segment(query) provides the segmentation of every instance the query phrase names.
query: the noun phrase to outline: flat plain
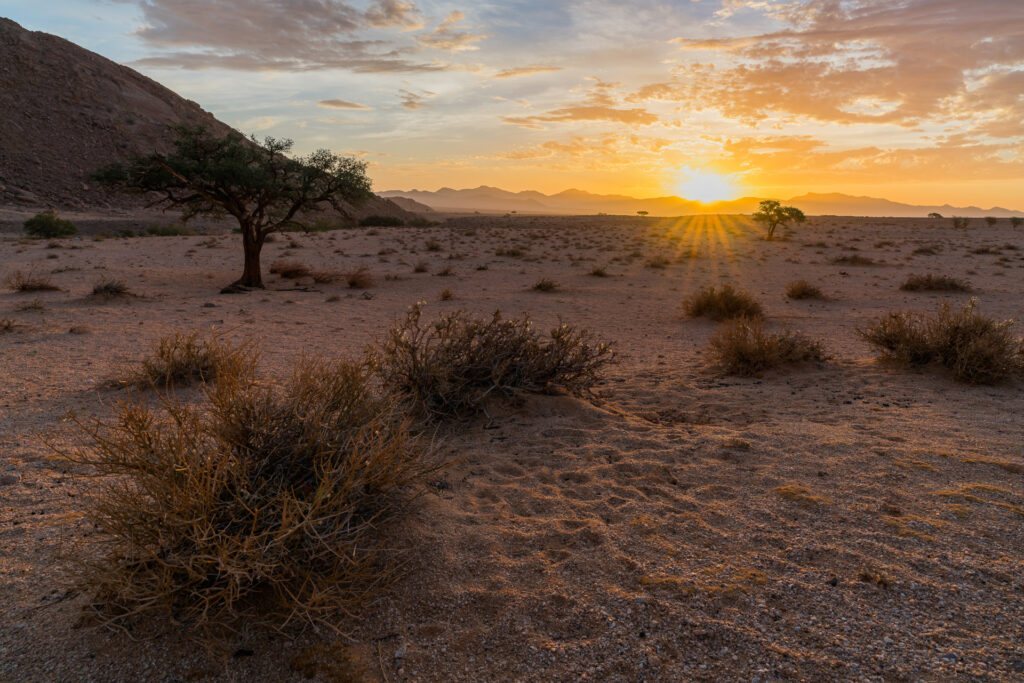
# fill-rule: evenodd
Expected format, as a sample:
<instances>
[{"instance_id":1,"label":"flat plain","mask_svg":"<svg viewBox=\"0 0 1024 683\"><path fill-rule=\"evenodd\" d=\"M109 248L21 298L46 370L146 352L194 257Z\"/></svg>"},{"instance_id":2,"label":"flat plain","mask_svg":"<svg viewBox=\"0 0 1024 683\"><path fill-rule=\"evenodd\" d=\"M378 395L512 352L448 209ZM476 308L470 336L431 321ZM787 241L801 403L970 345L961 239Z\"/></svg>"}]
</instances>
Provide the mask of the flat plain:
<instances>
[{"instance_id":1,"label":"flat plain","mask_svg":"<svg viewBox=\"0 0 1024 683\"><path fill-rule=\"evenodd\" d=\"M907 371L879 361L857 331L893 309L934 312L945 299L958 306L975 297L979 311L1005 320L1022 316L1024 233L1005 220L954 231L948 220L815 217L773 242L745 218L532 217L463 216L433 227L360 228L278 235L264 250L264 271L283 258L320 271L369 271L369 288L267 275L265 291L219 295L242 269L238 235L25 240L16 232L0 233L0 276L19 271L48 277L59 291L0 294L0 319L11 323L0 337L0 677L7 680L424 680L1012 680L1024 675L1024 393L1019 383L969 386L932 367ZM541 329L566 321L614 344L620 356L590 401L555 395L492 402L485 416L440 429L436 442L449 463L419 498L401 538L412 559L402 578L358 619L338 620L342 635L308 629L285 633L242 632L224 659L204 653L179 629L145 623L130 634L100 630L79 623L85 597L67 589L67 556L94 531L80 520L91 482L53 453L75 437L66 415L106 417L125 390L108 388L126 363L144 357L161 335L199 330L258 342L265 376L279 379L302 354L357 356L418 300L427 316L462 309L477 315L529 313ZM774 370L753 378L724 377L705 361L715 322L683 317L681 301L699 287L724 283L744 289L762 304L768 329L793 329L822 341L830 360ZM901 291L908 276L947 275L970 282L970 294ZM819 287L826 299L789 300L786 285L801 278ZM101 298L91 292L100 279L124 281L128 294ZM555 283L549 292L532 288L542 278Z\"/></svg>"}]
</instances>

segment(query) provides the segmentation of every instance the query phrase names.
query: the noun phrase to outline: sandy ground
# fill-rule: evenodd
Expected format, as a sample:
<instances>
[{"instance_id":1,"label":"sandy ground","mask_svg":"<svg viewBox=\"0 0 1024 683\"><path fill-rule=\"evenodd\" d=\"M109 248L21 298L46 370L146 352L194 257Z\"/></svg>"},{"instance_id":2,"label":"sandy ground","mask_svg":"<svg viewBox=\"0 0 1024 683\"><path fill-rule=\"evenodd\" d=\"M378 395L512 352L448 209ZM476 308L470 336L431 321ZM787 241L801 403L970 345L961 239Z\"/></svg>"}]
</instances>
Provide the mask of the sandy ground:
<instances>
[{"instance_id":1,"label":"sandy ground","mask_svg":"<svg viewBox=\"0 0 1024 683\"><path fill-rule=\"evenodd\" d=\"M969 279L982 311L1005 319L1022 315L1024 239L1006 222L954 232L946 220L813 218L784 241L764 242L759 228L733 217L670 221L609 217L461 219L440 227L362 229L279 237L264 250L264 267L285 256L318 268L370 268L376 284L365 291L268 277L266 292L218 295L240 272L240 246L235 235L60 241L60 248L0 233L0 275L19 269L49 275L62 292L0 295L0 315L17 326L0 337L0 677L11 681L134 680L341 680L352 667L372 681L465 680L1018 680L1024 676L1024 394L1020 385L970 388L933 369L907 373L878 363L856 329L893 309L935 310L943 296L897 289L909 274L935 273ZM64 553L86 530L75 474L42 443L68 438L67 411L103 416L121 393L100 387L165 333L209 328L259 341L267 374L281 376L303 351L356 355L416 300L427 300L426 311L529 312L541 326L563 319L616 343L621 357L592 403L564 397L536 397L446 432L442 448L454 463L414 512L407 533L416 558L408 574L357 622L341 622L351 639L307 632L288 637L244 632L225 660L206 655L174 628L127 635L78 626L84 597L66 591ZM833 360L745 379L716 376L702 358L715 323L680 318L682 297L702 285L729 281L749 291L763 303L770 326L795 328L823 340ZM784 285L800 277L819 285L828 301L789 302ZM102 276L125 280L134 296L102 301L89 294ZM834 265L832 259L855 254L878 265ZM560 283L555 293L530 290L542 276ZM670 259L663 269L644 265L656 255ZM495 256L495 250L516 248L523 257ZM588 274L601 265L611 277Z\"/></svg>"}]
</instances>

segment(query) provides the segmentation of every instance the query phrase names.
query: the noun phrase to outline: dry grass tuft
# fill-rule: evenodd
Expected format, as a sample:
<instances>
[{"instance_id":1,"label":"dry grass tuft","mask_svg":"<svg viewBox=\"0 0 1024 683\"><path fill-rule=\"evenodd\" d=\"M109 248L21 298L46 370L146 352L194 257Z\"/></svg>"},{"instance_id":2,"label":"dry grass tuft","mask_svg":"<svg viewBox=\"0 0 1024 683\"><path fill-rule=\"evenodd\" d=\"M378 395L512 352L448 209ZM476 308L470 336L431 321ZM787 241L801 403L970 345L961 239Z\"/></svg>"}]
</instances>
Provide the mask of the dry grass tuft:
<instances>
[{"instance_id":1,"label":"dry grass tuft","mask_svg":"<svg viewBox=\"0 0 1024 683\"><path fill-rule=\"evenodd\" d=\"M127 372L120 384L142 388L155 387L184 386L197 381L204 382L216 380L218 372L230 362L248 352L248 346L230 350L218 338L200 339L198 331L187 334L177 333L161 338L155 343L152 356L143 360Z\"/></svg>"},{"instance_id":2,"label":"dry grass tuft","mask_svg":"<svg viewBox=\"0 0 1024 683\"><path fill-rule=\"evenodd\" d=\"M872 266L879 265L879 263L870 258L856 254L833 258L830 263L837 265L862 266Z\"/></svg>"},{"instance_id":3,"label":"dry grass tuft","mask_svg":"<svg viewBox=\"0 0 1024 683\"><path fill-rule=\"evenodd\" d=\"M354 289L367 289L374 286L374 280L372 275L366 266L360 266L344 273L343 277L348 287Z\"/></svg>"},{"instance_id":4,"label":"dry grass tuft","mask_svg":"<svg viewBox=\"0 0 1024 683\"><path fill-rule=\"evenodd\" d=\"M614 353L608 344L591 342L589 333L564 324L554 328L546 339L536 332L528 316L518 319L503 319L498 310L490 320L474 318L462 310L442 315L434 322L424 323L421 308L417 305L392 329L377 349L371 351L370 363L387 387L406 397L424 417L436 419L469 415L479 410L484 399L492 393L510 396L518 392L546 392L559 388L577 395L587 394L597 382L604 367L614 359Z\"/></svg>"},{"instance_id":5,"label":"dry grass tuft","mask_svg":"<svg viewBox=\"0 0 1024 683\"><path fill-rule=\"evenodd\" d=\"M547 278L543 278L532 285L531 289L542 292L553 292L559 289L558 283L553 280Z\"/></svg>"},{"instance_id":6,"label":"dry grass tuft","mask_svg":"<svg viewBox=\"0 0 1024 683\"><path fill-rule=\"evenodd\" d=\"M15 332L20 326L14 321L10 319L6 318L0 318L0 334L5 334Z\"/></svg>"},{"instance_id":7,"label":"dry grass tuft","mask_svg":"<svg viewBox=\"0 0 1024 683\"><path fill-rule=\"evenodd\" d=\"M804 507L809 508L828 503L828 499L811 493L808 489L800 485L791 484L777 487L776 486L773 490L777 495L785 500L796 503Z\"/></svg>"},{"instance_id":8,"label":"dry grass tuft","mask_svg":"<svg viewBox=\"0 0 1024 683\"><path fill-rule=\"evenodd\" d=\"M944 301L936 315L929 317L907 312L891 312L860 333L865 340L882 350L883 358L908 366L922 366L934 363L946 367L961 381L978 384L991 384L1024 375L1024 341L1011 335L1013 320L999 321L975 311L976 301L972 301L957 311Z\"/></svg>"},{"instance_id":9,"label":"dry grass tuft","mask_svg":"<svg viewBox=\"0 0 1024 683\"><path fill-rule=\"evenodd\" d=\"M389 533L405 508L409 489L428 469L425 446L411 435L390 402L375 394L361 364L307 359L297 364L291 379L280 386L257 381L254 354L244 348L227 351L216 383L206 385L203 401L186 403L163 391L158 401L134 400L119 404L112 421L76 421L83 431L80 445L65 456L73 462L90 466L99 477L87 515L99 533L94 552L83 554L79 587L91 595L90 608L107 625L122 625L135 615L163 614L215 637L239 624L305 622L334 627L329 619L340 611L350 613L379 592L395 573L394 537Z\"/></svg>"},{"instance_id":10,"label":"dry grass tuft","mask_svg":"<svg viewBox=\"0 0 1024 683\"><path fill-rule=\"evenodd\" d=\"M803 300L812 299L823 300L826 298L818 287L805 280L801 279L789 283L786 288L786 294L787 298L797 300Z\"/></svg>"},{"instance_id":11,"label":"dry grass tuft","mask_svg":"<svg viewBox=\"0 0 1024 683\"><path fill-rule=\"evenodd\" d=\"M110 298L127 295L129 293L127 284L121 280L109 278L103 278L93 285L92 295Z\"/></svg>"},{"instance_id":12,"label":"dry grass tuft","mask_svg":"<svg viewBox=\"0 0 1024 683\"><path fill-rule=\"evenodd\" d=\"M23 293L45 291L58 291L61 289L53 283L48 277L35 275L31 272L27 274L19 270L7 275L4 279L4 285L13 291Z\"/></svg>"},{"instance_id":13,"label":"dry grass tuft","mask_svg":"<svg viewBox=\"0 0 1024 683\"><path fill-rule=\"evenodd\" d=\"M271 265L269 272L273 274L277 274L286 279L297 279L309 276L313 273L308 266L300 262L292 260L278 260Z\"/></svg>"},{"instance_id":14,"label":"dry grass tuft","mask_svg":"<svg viewBox=\"0 0 1024 683\"><path fill-rule=\"evenodd\" d=\"M767 334L762 320L741 318L728 322L710 341L710 360L725 374L744 376L755 376L770 368L808 361L823 361L826 357L820 342L812 340L801 334L787 331L779 334Z\"/></svg>"},{"instance_id":15,"label":"dry grass tuft","mask_svg":"<svg viewBox=\"0 0 1024 683\"><path fill-rule=\"evenodd\" d=\"M597 277L610 277L605 267L598 267L593 267L589 273L590 276Z\"/></svg>"},{"instance_id":16,"label":"dry grass tuft","mask_svg":"<svg viewBox=\"0 0 1024 683\"><path fill-rule=\"evenodd\" d=\"M340 276L336 271L330 270L320 270L316 271L312 271L311 276L314 282L318 284L329 284L337 281Z\"/></svg>"},{"instance_id":17,"label":"dry grass tuft","mask_svg":"<svg viewBox=\"0 0 1024 683\"><path fill-rule=\"evenodd\" d=\"M762 316L762 306L746 292L734 289L731 284L725 284L718 288L708 285L692 295L683 302L684 313L690 317L705 317L717 321L742 317L754 318Z\"/></svg>"},{"instance_id":18,"label":"dry grass tuft","mask_svg":"<svg viewBox=\"0 0 1024 683\"><path fill-rule=\"evenodd\" d=\"M931 274L925 275L915 275L909 276L907 280L899 286L902 291L936 291L967 292L971 291L971 287L967 282L948 276L939 276Z\"/></svg>"}]
</instances>

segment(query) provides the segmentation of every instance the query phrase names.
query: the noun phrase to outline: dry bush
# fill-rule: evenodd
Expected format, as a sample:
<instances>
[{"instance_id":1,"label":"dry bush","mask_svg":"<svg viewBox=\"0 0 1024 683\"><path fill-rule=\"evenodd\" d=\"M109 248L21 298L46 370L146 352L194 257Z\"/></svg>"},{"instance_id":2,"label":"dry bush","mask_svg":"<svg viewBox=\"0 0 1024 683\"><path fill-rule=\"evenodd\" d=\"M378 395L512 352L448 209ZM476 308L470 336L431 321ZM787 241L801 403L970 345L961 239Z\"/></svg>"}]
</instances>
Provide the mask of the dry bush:
<instances>
[{"instance_id":1,"label":"dry bush","mask_svg":"<svg viewBox=\"0 0 1024 683\"><path fill-rule=\"evenodd\" d=\"M339 279L339 275L336 271L328 270L319 270L317 271L312 271L311 276L314 282L318 284L329 284L335 282Z\"/></svg>"},{"instance_id":2,"label":"dry bush","mask_svg":"<svg viewBox=\"0 0 1024 683\"><path fill-rule=\"evenodd\" d=\"M151 387L183 386L197 381L204 382L215 380L218 372L232 355L242 353L244 349L230 350L218 338L200 339L198 331L187 334L177 333L161 338L155 343L152 356L141 361L126 372L120 383L126 385L144 388Z\"/></svg>"},{"instance_id":3,"label":"dry bush","mask_svg":"<svg viewBox=\"0 0 1024 683\"><path fill-rule=\"evenodd\" d=\"M273 263L268 271L273 274L277 274L286 279L297 279L311 275L311 271L309 267L300 262L292 260L278 260Z\"/></svg>"},{"instance_id":4,"label":"dry bush","mask_svg":"<svg viewBox=\"0 0 1024 683\"><path fill-rule=\"evenodd\" d=\"M558 283L553 280L547 278L543 278L532 285L531 289L542 292L553 292L559 289Z\"/></svg>"},{"instance_id":5,"label":"dry bush","mask_svg":"<svg viewBox=\"0 0 1024 683\"><path fill-rule=\"evenodd\" d=\"M806 280L801 279L789 283L786 288L786 295L789 299L800 300L813 299L824 300L825 297L819 288Z\"/></svg>"},{"instance_id":6,"label":"dry bush","mask_svg":"<svg viewBox=\"0 0 1024 683\"><path fill-rule=\"evenodd\" d=\"M127 285L124 281L110 278L103 278L94 284L92 291L93 295L104 297L115 297L129 294Z\"/></svg>"},{"instance_id":7,"label":"dry bush","mask_svg":"<svg viewBox=\"0 0 1024 683\"><path fill-rule=\"evenodd\" d=\"M948 276L939 276L929 274L925 275L910 275L905 282L900 285L900 289L904 291L940 291L969 292L971 289L968 283L958 279Z\"/></svg>"},{"instance_id":8,"label":"dry bush","mask_svg":"<svg viewBox=\"0 0 1024 683\"><path fill-rule=\"evenodd\" d=\"M644 266L653 269L665 269L672 263L668 258L658 255L660 256L655 256L645 261Z\"/></svg>"},{"instance_id":9,"label":"dry bush","mask_svg":"<svg viewBox=\"0 0 1024 683\"><path fill-rule=\"evenodd\" d=\"M711 286L706 286L683 301L684 313L689 317L705 317L717 321L742 317L756 318L762 315L762 306L746 292L741 290L737 290L729 284L725 284L718 288Z\"/></svg>"},{"instance_id":10,"label":"dry bush","mask_svg":"<svg viewBox=\"0 0 1024 683\"><path fill-rule=\"evenodd\" d=\"M442 244L434 239L430 239L425 243L425 247L428 252L440 252L442 249Z\"/></svg>"},{"instance_id":11,"label":"dry bush","mask_svg":"<svg viewBox=\"0 0 1024 683\"><path fill-rule=\"evenodd\" d=\"M497 310L490 320L474 318L464 311L444 314L430 324L423 321L421 308L417 305L389 331L382 343L370 353L370 363L387 387L407 397L414 407L426 417L436 419L469 415L479 410L485 397L493 393L510 396L518 392L546 392L558 388L576 395L586 394L596 384L602 369L615 358L611 347L604 343L593 343L588 332L563 324L553 329L546 338L535 331L528 316L518 319L503 319Z\"/></svg>"},{"instance_id":12,"label":"dry bush","mask_svg":"<svg viewBox=\"0 0 1024 683\"><path fill-rule=\"evenodd\" d=\"M448 301L453 299L454 295L450 289L446 287L439 295L438 299L441 301Z\"/></svg>"},{"instance_id":13,"label":"dry bush","mask_svg":"<svg viewBox=\"0 0 1024 683\"><path fill-rule=\"evenodd\" d=\"M413 271L415 273L424 273L428 271L429 264L423 260L419 260L415 265Z\"/></svg>"},{"instance_id":14,"label":"dry bush","mask_svg":"<svg viewBox=\"0 0 1024 683\"><path fill-rule=\"evenodd\" d=\"M158 402L142 400L120 403L111 421L76 421L83 431L79 445L64 455L73 462L90 466L100 480L92 486L88 517L99 533L91 552L81 553L80 588L91 596L89 606L105 624L119 624L136 615L161 614L215 636L239 624L309 622L334 628L328 619L341 611L350 614L367 599L375 597L395 572L393 526L404 510L410 488L429 469L426 446L411 435L390 402L373 393L363 366L344 361L305 360L297 364L291 379L280 386L257 380L254 353L245 348L227 351L216 383L207 385L202 401L186 403L163 391Z\"/></svg>"},{"instance_id":15,"label":"dry bush","mask_svg":"<svg viewBox=\"0 0 1024 683\"><path fill-rule=\"evenodd\" d=\"M59 287L53 284L49 278L44 276L38 276L31 272L27 274L19 270L7 275L4 280L4 285L12 290L18 292L59 291Z\"/></svg>"},{"instance_id":16,"label":"dry bush","mask_svg":"<svg viewBox=\"0 0 1024 683\"><path fill-rule=\"evenodd\" d=\"M946 367L961 381L978 384L992 384L1024 374L1024 340L1014 337L1011 332L1014 320L999 321L975 311L976 301L972 301L959 309L952 309L947 301L943 303L936 315L930 317L908 312L892 312L859 333L865 340L882 350L883 358L908 366L921 366L935 363Z\"/></svg>"},{"instance_id":17,"label":"dry bush","mask_svg":"<svg viewBox=\"0 0 1024 683\"><path fill-rule=\"evenodd\" d=\"M359 267L345 272L343 277L348 287L354 289L367 289L373 287L374 283L373 277L369 270L366 266L359 266Z\"/></svg>"},{"instance_id":18,"label":"dry bush","mask_svg":"<svg viewBox=\"0 0 1024 683\"><path fill-rule=\"evenodd\" d=\"M610 277L605 267L594 267L588 274L594 277Z\"/></svg>"},{"instance_id":19,"label":"dry bush","mask_svg":"<svg viewBox=\"0 0 1024 683\"><path fill-rule=\"evenodd\" d=\"M770 368L808 361L821 361L826 359L821 343L810 339L802 334L788 331L777 334L769 334L765 331L763 322L759 319L739 318L726 323L723 327L710 341L710 360L725 374L744 376L755 376Z\"/></svg>"},{"instance_id":20,"label":"dry bush","mask_svg":"<svg viewBox=\"0 0 1024 683\"><path fill-rule=\"evenodd\" d=\"M868 266L880 265L877 262L870 258L855 254L834 258L829 262L835 265Z\"/></svg>"},{"instance_id":21,"label":"dry bush","mask_svg":"<svg viewBox=\"0 0 1024 683\"><path fill-rule=\"evenodd\" d=\"M12 333L17 330L20 326L14 321L10 319L6 318L0 318L0 334Z\"/></svg>"}]
</instances>

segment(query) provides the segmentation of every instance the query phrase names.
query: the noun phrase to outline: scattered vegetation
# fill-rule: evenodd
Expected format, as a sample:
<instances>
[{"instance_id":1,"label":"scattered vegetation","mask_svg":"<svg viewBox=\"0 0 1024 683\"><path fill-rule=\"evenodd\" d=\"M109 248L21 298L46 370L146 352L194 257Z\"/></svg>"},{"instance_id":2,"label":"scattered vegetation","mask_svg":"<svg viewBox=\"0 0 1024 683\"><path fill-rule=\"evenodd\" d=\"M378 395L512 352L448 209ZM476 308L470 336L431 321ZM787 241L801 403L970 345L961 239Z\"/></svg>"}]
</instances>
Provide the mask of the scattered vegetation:
<instances>
[{"instance_id":1,"label":"scattered vegetation","mask_svg":"<svg viewBox=\"0 0 1024 683\"><path fill-rule=\"evenodd\" d=\"M960 309L952 309L947 301L943 303L936 315L930 317L908 312L891 312L860 332L864 339L881 350L884 358L906 366L922 366L934 363L946 367L961 381L978 384L992 384L1024 374L1024 340L1014 337L1011 332L1013 321L999 321L975 311L977 303L973 300Z\"/></svg>"},{"instance_id":2,"label":"scattered vegetation","mask_svg":"<svg viewBox=\"0 0 1024 683\"><path fill-rule=\"evenodd\" d=\"M786 288L786 294L787 298L797 300L815 299L824 301L825 297L819 288L808 281L801 279L789 283Z\"/></svg>"},{"instance_id":3,"label":"scattered vegetation","mask_svg":"<svg viewBox=\"0 0 1024 683\"><path fill-rule=\"evenodd\" d=\"M431 239L425 243L425 247L428 252L438 252L442 250L442 246L441 243L435 240Z\"/></svg>"},{"instance_id":4,"label":"scattered vegetation","mask_svg":"<svg viewBox=\"0 0 1024 683\"><path fill-rule=\"evenodd\" d=\"M192 235L196 234L193 230L182 225L170 224L166 225L150 226L147 230L147 234L153 236L181 236Z\"/></svg>"},{"instance_id":5,"label":"scattered vegetation","mask_svg":"<svg viewBox=\"0 0 1024 683\"><path fill-rule=\"evenodd\" d=\"M60 218L52 211L38 214L24 221L24 230L27 235L38 238L45 238L49 239L74 236L78 234L78 228L73 222Z\"/></svg>"},{"instance_id":6,"label":"scattered vegetation","mask_svg":"<svg viewBox=\"0 0 1024 683\"><path fill-rule=\"evenodd\" d=\"M413 269L413 273L423 273L428 272L429 264L423 260L419 260L415 265Z\"/></svg>"},{"instance_id":7,"label":"scattered vegetation","mask_svg":"<svg viewBox=\"0 0 1024 683\"><path fill-rule=\"evenodd\" d=\"M939 276L931 274L925 275L911 275L900 285L900 289L904 291L936 291L959 292L967 292L971 291L970 285L966 282L949 276Z\"/></svg>"},{"instance_id":8,"label":"scattered vegetation","mask_svg":"<svg viewBox=\"0 0 1024 683\"><path fill-rule=\"evenodd\" d=\"M866 266L880 265L877 262L870 258L856 254L838 257L833 259L829 262L835 265Z\"/></svg>"},{"instance_id":9,"label":"scattered vegetation","mask_svg":"<svg viewBox=\"0 0 1024 683\"><path fill-rule=\"evenodd\" d=\"M609 277L607 270L603 267L595 266L588 274L595 277Z\"/></svg>"},{"instance_id":10,"label":"scattered vegetation","mask_svg":"<svg viewBox=\"0 0 1024 683\"><path fill-rule=\"evenodd\" d=\"M12 320L7 318L0 318L0 334L4 334L11 333L17 330L20 326Z\"/></svg>"},{"instance_id":11,"label":"scattered vegetation","mask_svg":"<svg viewBox=\"0 0 1024 683\"><path fill-rule=\"evenodd\" d=\"M363 227L400 227L406 225L403 219L393 216L370 215L360 220L359 225Z\"/></svg>"},{"instance_id":12,"label":"scattered vegetation","mask_svg":"<svg viewBox=\"0 0 1024 683\"><path fill-rule=\"evenodd\" d=\"M449 301L453 299L454 295L450 288L446 288L440 293L438 297L440 301Z\"/></svg>"},{"instance_id":13,"label":"scattered vegetation","mask_svg":"<svg viewBox=\"0 0 1024 683\"><path fill-rule=\"evenodd\" d=\"M648 268L657 269L665 269L671 264L670 260L663 256L655 256L645 261L644 266Z\"/></svg>"},{"instance_id":14,"label":"scattered vegetation","mask_svg":"<svg viewBox=\"0 0 1024 683\"><path fill-rule=\"evenodd\" d=\"M769 334L765 331L763 322L759 319L740 318L727 322L710 341L710 359L724 374L744 376L756 376L769 369L783 365L811 361L820 361L826 358L821 343L810 339L801 334L789 331L777 334Z\"/></svg>"},{"instance_id":15,"label":"scattered vegetation","mask_svg":"<svg viewBox=\"0 0 1024 683\"><path fill-rule=\"evenodd\" d=\"M547 278L543 278L532 285L531 289L542 292L553 292L558 290L560 285L555 281Z\"/></svg>"},{"instance_id":16,"label":"scattered vegetation","mask_svg":"<svg viewBox=\"0 0 1024 683\"><path fill-rule=\"evenodd\" d=\"M1014 216L1009 219L1012 227L1017 228L1024 224L1024 218L1018 216Z\"/></svg>"},{"instance_id":17,"label":"scattered vegetation","mask_svg":"<svg viewBox=\"0 0 1024 683\"><path fill-rule=\"evenodd\" d=\"M31 272L27 274L19 270L17 270L5 277L4 282L5 286L16 292L25 293L45 291L58 291L61 289L53 283L48 277L36 275Z\"/></svg>"},{"instance_id":18,"label":"scattered vegetation","mask_svg":"<svg viewBox=\"0 0 1024 683\"><path fill-rule=\"evenodd\" d=\"M476 318L463 311L444 314L430 323L422 320L422 308L417 304L390 330L378 349L371 351L370 362L386 386L405 396L424 417L435 419L466 416L479 410L484 399L491 394L511 396L519 392L547 392L559 388L576 395L586 394L596 384L604 367L613 360L614 353L608 344L592 342L589 333L565 324L555 327L546 338L535 330L528 316L517 319L504 319L498 310L489 320Z\"/></svg>"},{"instance_id":19,"label":"scattered vegetation","mask_svg":"<svg viewBox=\"0 0 1024 683\"><path fill-rule=\"evenodd\" d=\"M984 219L987 225L990 226L994 226L998 221L997 217L991 216L986 216Z\"/></svg>"},{"instance_id":20,"label":"scattered vegetation","mask_svg":"<svg viewBox=\"0 0 1024 683\"><path fill-rule=\"evenodd\" d=\"M717 321L742 317L754 318L762 316L762 307L751 295L744 291L735 289L731 284L725 284L718 288L711 286L706 286L683 301L683 312L689 317L704 317Z\"/></svg>"},{"instance_id":21,"label":"scattered vegetation","mask_svg":"<svg viewBox=\"0 0 1024 683\"><path fill-rule=\"evenodd\" d=\"M952 227L955 229L966 229L969 225L969 219L965 217L953 216L951 220Z\"/></svg>"},{"instance_id":22,"label":"scattered vegetation","mask_svg":"<svg viewBox=\"0 0 1024 683\"><path fill-rule=\"evenodd\" d=\"M76 420L83 432L79 446L64 456L101 474L89 513L102 553L83 553L79 586L90 594L89 607L107 624L121 624L135 615L158 613L206 631L212 638L235 625L264 622L279 625L295 620L323 624L340 610L350 613L394 577L394 529L413 485L430 469L425 446L411 435L389 401L375 393L361 364L310 359L298 363L290 380L281 385L258 381L251 348L224 349L215 384L206 385L202 401L181 402L166 390L158 401L130 400L119 405L117 415L109 422Z\"/></svg>"}]
</instances>

